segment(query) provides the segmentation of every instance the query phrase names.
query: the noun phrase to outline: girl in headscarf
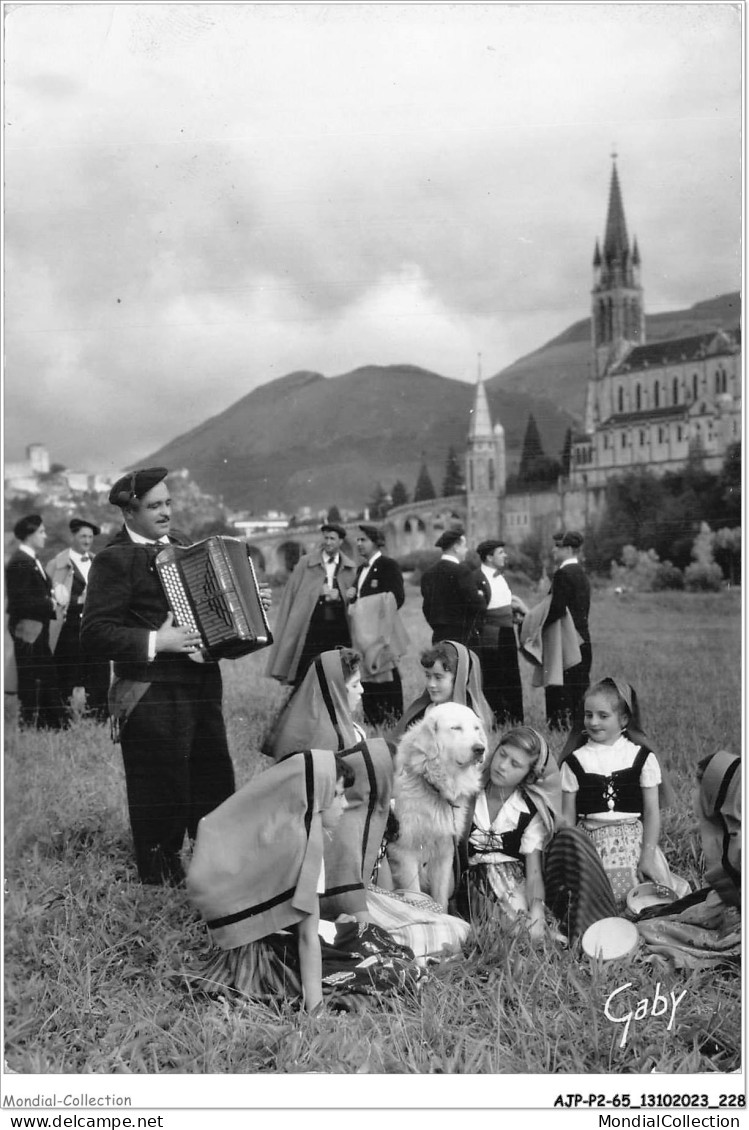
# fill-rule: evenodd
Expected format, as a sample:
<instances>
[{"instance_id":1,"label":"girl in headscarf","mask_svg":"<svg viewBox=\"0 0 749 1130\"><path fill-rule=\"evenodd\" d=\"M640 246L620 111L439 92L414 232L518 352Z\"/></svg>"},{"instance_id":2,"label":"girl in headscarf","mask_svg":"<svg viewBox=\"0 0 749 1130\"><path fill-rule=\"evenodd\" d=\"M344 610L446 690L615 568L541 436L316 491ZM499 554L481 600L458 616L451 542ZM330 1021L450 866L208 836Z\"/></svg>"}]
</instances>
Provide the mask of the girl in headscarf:
<instances>
[{"instance_id":1,"label":"girl in headscarf","mask_svg":"<svg viewBox=\"0 0 749 1130\"><path fill-rule=\"evenodd\" d=\"M487 736L491 733L494 723L494 715L483 693L480 663L476 655L462 644L452 640L443 640L421 653L420 662L425 672L426 688L407 708L394 733L396 738L402 735L408 727L421 720L431 706L452 701L472 708L483 723Z\"/></svg>"},{"instance_id":2,"label":"girl in headscarf","mask_svg":"<svg viewBox=\"0 0 749 1130\"><path fill-rule=\"evenodd\" d=\"M314 1012L322 1002L322 962L319 933L319 897L324 889L324 839L338 824L345 808L344 787L353 780L353 773L329 750L307 750L261 773L199 822L194 854L187 875L187 893L201 913L221 952L201 979L257 995L265 953L262 940L287 929L295 933L302 994L305 1008Z\"/></svg>"},{"instance_id":3,"label":"girl in headscarf","mask_svg":"<svg viewBox=\"0 0 749 1130\"><path fill-rule=\"evenodd\" d=\"M592 841L603 864L618 904L623 905L629 890L645 879L666 885L683 893L689 886L672 875L660 846L660 815L659 790L663 777L657 758L647 745L631 740L631 733L642 734L637 697L631 685L607 677L588 689L584 699L584 722L587 742L566 757L562 767L563 813L567 826L579 824Z\"/></svg>"},{"instance_id":4,"label":"girl in headscarf","mask_svg":"<svg viewBox=\"0 0 749 1130\"><path fill-rule=\"evenodd\" d=\"M302 682L293 692L283 708L261 750L277 762L289 754L305 748L349 749L365 737L364 731L354 719L363 691L361 683L358 653L349 648L337 648L320 654L315 658Z\"/></svg>"},{"instance_id":5,"label":"girl in headscarf","mask_svg":"<svg viewBox=\"0 0 749 1130\"><path fill-rule=\"evenodd\" d=\"M672 903L646 908L637 919L638 931L648 950L666 959L677 968L696 969L726 964L739 966L741 958L741 759L723 749L699 762L697 769L699 789L694 799L706 868L705 875L706 886Z\"/></svg>"},{"instance_id":6,"label":"girl in headscarf","mask_svg":"<svg viewBox=\"0 0 749 1130\"><path fill-rule=\"evenodd\" d=\"M483 768L482 790L477 795L467 841L460 850L464 864L465 904L471 918L498 917L503 924L511 926L522 916L527 916L531 937L538 939L543 936L545 899L541 854L554 832L556 818L561 810L561 788L559 771L544 738L532 728L523 726L506 732Z\"/></svg>"}]
</instances>

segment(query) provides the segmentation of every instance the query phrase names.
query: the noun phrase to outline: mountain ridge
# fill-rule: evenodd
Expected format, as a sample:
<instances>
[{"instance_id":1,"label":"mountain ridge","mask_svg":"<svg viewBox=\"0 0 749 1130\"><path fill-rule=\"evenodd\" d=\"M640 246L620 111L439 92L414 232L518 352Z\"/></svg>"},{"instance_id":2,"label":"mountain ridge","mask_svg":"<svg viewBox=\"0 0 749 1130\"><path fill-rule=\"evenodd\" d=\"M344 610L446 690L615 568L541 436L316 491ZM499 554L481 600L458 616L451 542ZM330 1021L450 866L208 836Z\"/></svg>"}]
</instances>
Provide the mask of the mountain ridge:
<instances>
[{"instance_id":1,"label":"mountain ridge","mask_svg":"<svg viewBox=\"0 0 749 1130\"><path fill-rule=\"evenodd\" d=\"M395 365L368 364L330 378L314 370L299 369L255 388L233 404L163 445L143 462L187 468L202 489L220 497L232 508L258 513L270 509L294 512L307 505L316 510L335 506L360 510L369 500L378 481L388 490L399 478L411 493L423 459L439 493L450 446L463 455L476 387L410 363ZM559 458L567 428L578 428L582 418L590 354L590 319L581 319L553 339L485 381L492 419L504 428L509 473L517 466L529 413L533 412L547 456ZM740 316L739 295L728 294L698 303L690 309L647 317L647 338L654 341L734 324Z\"/></svg>"}]
</instances>

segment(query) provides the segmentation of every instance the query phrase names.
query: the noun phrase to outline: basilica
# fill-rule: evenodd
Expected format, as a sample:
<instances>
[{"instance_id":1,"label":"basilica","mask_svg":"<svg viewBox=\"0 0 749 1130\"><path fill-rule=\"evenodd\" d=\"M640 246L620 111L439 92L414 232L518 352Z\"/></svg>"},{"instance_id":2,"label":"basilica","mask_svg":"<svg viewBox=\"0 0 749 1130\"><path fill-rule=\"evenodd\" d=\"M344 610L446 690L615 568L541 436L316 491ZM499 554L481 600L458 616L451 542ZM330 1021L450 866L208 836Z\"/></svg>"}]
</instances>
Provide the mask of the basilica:
<instances>
[{"instance_id":1,"label":"basilica","mask_svg":"<svg viewBox=\"0 0 749 1130\"><path fill-rule=\"evenodd\" d=\"M604 242L595 241L591 320L591 359L583 431L573 438L569 474L548 490L538 492L506 491L505 434L499 422L492 423L483 381L479 375L466 452L466 518L469 543L498 534L515 545L532 533L545 538L562 526L588 529L602 513L608 479L640 468L657 474L680 469L696 451L708 471L719 472L728 447L741 438L741 330L719 330L647 344L640 253L636 239L630 245L617 166L613 163Z\"/></svg>"}]
</instances>

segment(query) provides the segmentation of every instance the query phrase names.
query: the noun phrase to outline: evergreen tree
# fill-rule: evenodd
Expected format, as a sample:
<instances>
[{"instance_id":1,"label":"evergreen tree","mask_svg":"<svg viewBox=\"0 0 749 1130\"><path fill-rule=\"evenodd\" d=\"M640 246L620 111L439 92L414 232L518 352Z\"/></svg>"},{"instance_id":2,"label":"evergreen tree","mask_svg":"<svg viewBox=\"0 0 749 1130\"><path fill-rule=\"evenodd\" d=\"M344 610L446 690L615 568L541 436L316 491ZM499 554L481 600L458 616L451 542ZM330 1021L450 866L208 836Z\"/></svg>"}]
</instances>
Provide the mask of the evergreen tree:
<instances>
[{"instance_id":1,"label":"evergreen tree","mask_svg":"<svg viewBox=\"0 0 749 1130\"><path fill-rule=\"evenodd\" d=\"M539 431L533 413L529 414L524 438L521 458L518 473L519 480L531 481L534 477L539 461L545 458Z\"/></svg>"},{"instance_id":2,"label":"evergreen tree","mask_svg":"<svg viewBox=\"0 0 749 1130\"><path fill-rule=\"evenodd\" d=\"M376 484L368 505L371 520L380 520L385 517L392 503L391 497L385 490L379 480Z\"/></svg>"},{"instance_id":3,"label":"evergreen tree","mask_svg":"<svg viewBox=\"0 0 749 1130\"><path fill-rule=\"evenodd\" d=\"M561 472L560 462L545 455L537 425L534 417L531 413L528 419L519 469L516 482L520 485L533 483L540 484L549 483L556 479Z\"/></svg>"},{"instance_id":4,"label":"evergreen tree","mask_svg":"<svg viewBox=\"0 0 749 1130\"><path fill-rule=\"evenodd\" d=\"M465 491L465 485L462 467L452 444L449 449L446 461L445 471L442 488L442 497L448 497Z\"/></svg>"},{"instance_id":5,"label":"evergreen tree","mask_svg":"<svg viewBox=\"0 0 749 1130\"><path fill-rule=\"evenodd\" d=\"M405 505L409 502L409 495L404 483L400 480L397 480L393 485L391 493L393 507Z\"/></svg>"},{"instance_id":6,"label":"evergreen tree","mask_svg":"<svg viewBox=\"0 0 749 1130\"><path fill-rule=\"evenodd\" d=\"M425 462L425 460L421 466L414 491L413 500L415 502L430 500L436 498L436 493Z\"/></svg>"},{"instance_id":7,"label":"evergreen tree","mask_svg":"<svg viewBox=\"0 0 749 1130\"><path fill-rule=\"evenodd\" d=\"M327 510L327 522L331 523L342 524L342 520L339 508L334 504Z\"/></svg>"}]
</instances>

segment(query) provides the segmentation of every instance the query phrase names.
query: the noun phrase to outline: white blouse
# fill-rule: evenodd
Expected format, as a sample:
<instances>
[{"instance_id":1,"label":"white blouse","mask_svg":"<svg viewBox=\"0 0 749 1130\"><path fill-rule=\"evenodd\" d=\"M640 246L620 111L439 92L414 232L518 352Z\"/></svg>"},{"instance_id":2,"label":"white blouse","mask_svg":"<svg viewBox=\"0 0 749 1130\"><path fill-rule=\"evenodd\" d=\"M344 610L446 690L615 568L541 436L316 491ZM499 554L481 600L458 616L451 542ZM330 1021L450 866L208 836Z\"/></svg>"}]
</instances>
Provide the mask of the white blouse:
<instances>
[{"instance_id":1,"label":"white blouse","mask_svg":"<svg viewBox=\"0 0 749 1130\"><path fill-rule=\"evenodd\" d=\"M590 741L574 753L582 768L587 773L606 775L631 767L641 747L622 736L610 746ZM651 752L646 759L642 768L639 781L641 789L660 785L662 777L656 756ZM588 814L585 818L586 823L598 824L638 819L639 814L618 811L614 810ZM577 779L565 761L561 768L562 792L575 793L580 789Z\"/></svg>"},{"instance_id":2,"label":"white blouse","mask_svg":"<svg viewBox=\"0 0 749 1130\"><path fill-rule=\"evenodd\" d=\"M482 847L486 843L489 832L499 835L513 831L517 828L522 815L531 812L520 791L516 789L500 809L492 823L489 817L488 804L485 790L480 791L476 799L473 821L474 827L469 838L469 857L473 860L475 849ZM524 856L543 849L547 837L545 825L537 812L532 818L521 837L520 851ZM497 863L512 862L516 859L499 851L488 853L482 852L477 861L483 863Z\"/></svg>"}]
</instances>

